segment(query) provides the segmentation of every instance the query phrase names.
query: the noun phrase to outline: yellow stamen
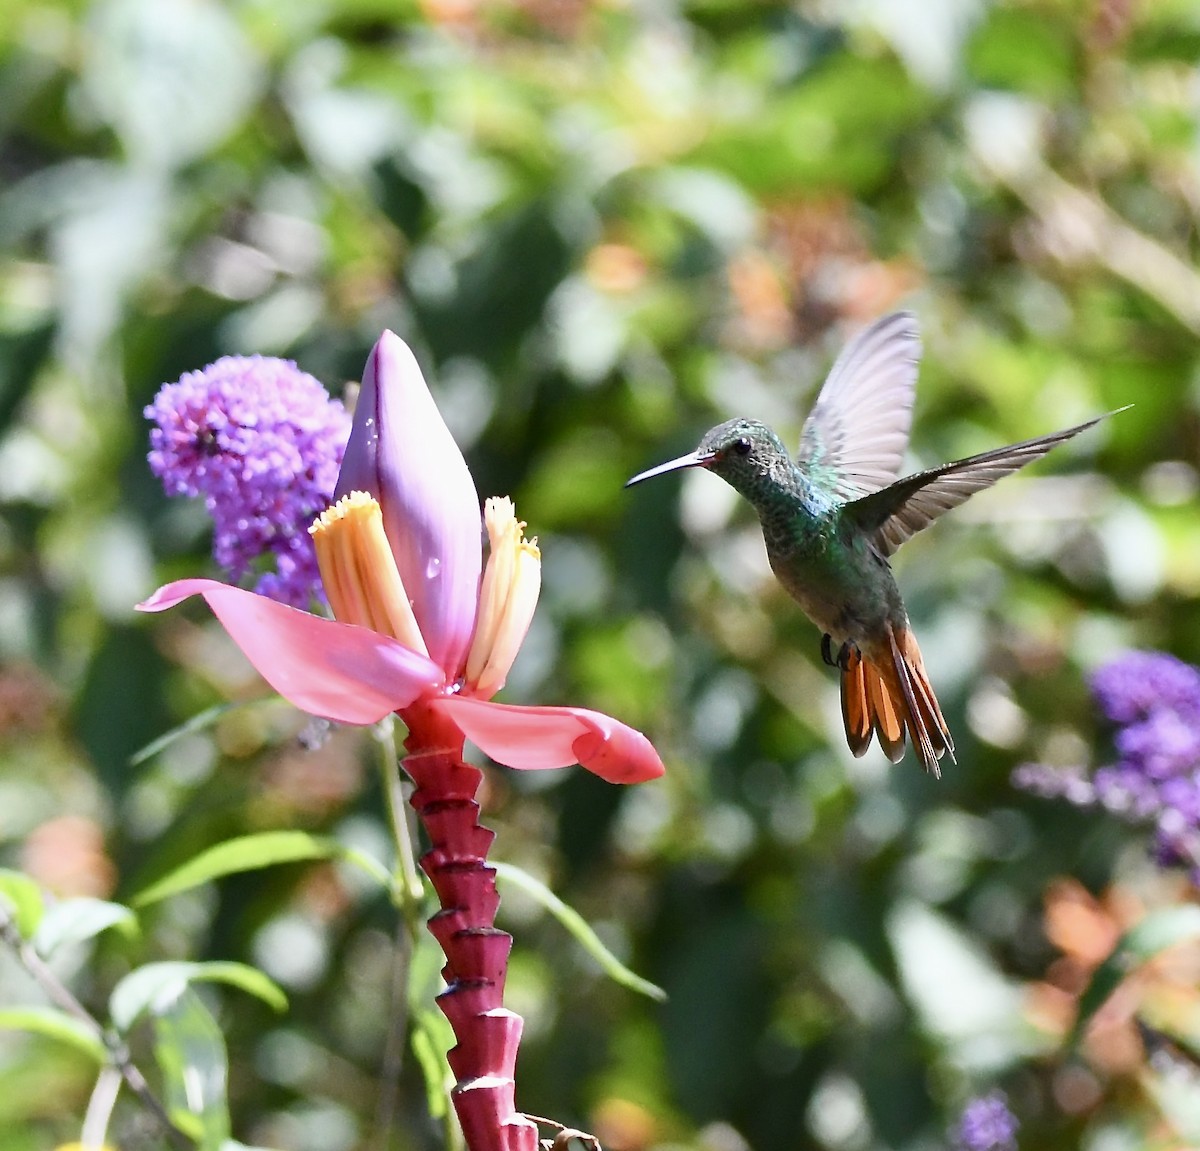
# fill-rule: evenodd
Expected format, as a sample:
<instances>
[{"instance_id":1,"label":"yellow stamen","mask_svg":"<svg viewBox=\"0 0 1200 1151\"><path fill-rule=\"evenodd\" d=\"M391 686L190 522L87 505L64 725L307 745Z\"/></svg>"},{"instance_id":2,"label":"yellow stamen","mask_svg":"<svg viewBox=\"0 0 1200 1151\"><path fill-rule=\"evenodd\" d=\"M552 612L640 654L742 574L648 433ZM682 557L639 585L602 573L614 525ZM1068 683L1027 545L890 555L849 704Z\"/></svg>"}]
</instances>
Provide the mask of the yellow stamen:
<instances>
[{"instance_id":1,"label":"yellow stamen","mask_svg":"<svg viewBox=\"0 0 1200 1151\"><path fill-rule=\"evenodd\" d=\"M508 497L492 497L485 502L484 518L489 538L489 555L482 582L476 630L466 664L466 683L472 693L482 698L489 698L502 687L528 630L540 591L540 553L535 540L526 541L523 534L526 523L516 520L513 502Z\"/></svg>"},{"instance_id":2,"label":"yellow stamen","mask_svg":"<svg viewBox=\"0 0 1200 1151\"><path fill-rule=\"evenodd\" d=\"M381 510L377 501L366 493L355 491L345 496L321 514L310 527L323 584L336 619L389 635L422 654L428 654L384 530Z\"/></svg>"}]
</instances>

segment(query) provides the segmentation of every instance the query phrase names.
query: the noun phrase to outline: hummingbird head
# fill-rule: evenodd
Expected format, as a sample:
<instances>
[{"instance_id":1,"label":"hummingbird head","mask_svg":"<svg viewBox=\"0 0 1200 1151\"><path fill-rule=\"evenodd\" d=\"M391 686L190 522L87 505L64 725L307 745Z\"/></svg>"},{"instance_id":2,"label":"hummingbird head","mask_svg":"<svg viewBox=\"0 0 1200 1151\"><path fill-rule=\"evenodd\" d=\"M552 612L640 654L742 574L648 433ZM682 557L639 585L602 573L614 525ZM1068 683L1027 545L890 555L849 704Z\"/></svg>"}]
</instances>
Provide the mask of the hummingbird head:
<instances>
[{"instance_id":1,"label":"hummingbird head","mask_svg":"<svg viewBox=\"0 0 1200 1151\"><path fill-rule=\"evenodd\" d=\"M742 494L751 497L766 484L783 480L792 467L788 452L779 438L769 427L757 421L737 417L716 426L705 434L694 451L638 474L625 483L627 487L656 476L681 469L699 467L711 471L719 476Z\"/></svg>"}]
</instances>

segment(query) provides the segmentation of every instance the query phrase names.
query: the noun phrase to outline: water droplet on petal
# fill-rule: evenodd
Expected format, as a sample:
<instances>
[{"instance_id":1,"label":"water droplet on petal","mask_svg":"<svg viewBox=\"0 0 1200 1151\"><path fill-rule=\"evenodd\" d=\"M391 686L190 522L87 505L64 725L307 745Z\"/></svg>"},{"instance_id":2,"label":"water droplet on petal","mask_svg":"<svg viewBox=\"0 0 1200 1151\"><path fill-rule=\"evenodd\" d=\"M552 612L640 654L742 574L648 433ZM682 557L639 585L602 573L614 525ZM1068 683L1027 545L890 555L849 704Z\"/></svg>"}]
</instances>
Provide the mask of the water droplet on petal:
<instances>
[{"instance_id":1,"label":"water droplet on petal","mask_svg":"<svg viewBox=\"0 0 1200 1151\"><path fill-rule=\"evenodd\" d=\"M425 574L427 579L432 580L437 578L440 573L441 561L439 557L434 556L429 558L427 562Z\"/></svg>"}]
</instances>

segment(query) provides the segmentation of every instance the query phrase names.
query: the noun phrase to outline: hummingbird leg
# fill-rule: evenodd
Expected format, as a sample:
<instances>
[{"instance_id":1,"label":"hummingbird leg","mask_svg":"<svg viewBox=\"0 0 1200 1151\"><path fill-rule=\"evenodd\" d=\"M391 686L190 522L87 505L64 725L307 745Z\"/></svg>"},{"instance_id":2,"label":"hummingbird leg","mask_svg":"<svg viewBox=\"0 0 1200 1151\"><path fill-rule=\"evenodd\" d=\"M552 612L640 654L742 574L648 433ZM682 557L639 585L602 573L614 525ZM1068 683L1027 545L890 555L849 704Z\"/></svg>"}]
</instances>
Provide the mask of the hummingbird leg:
<instances>
[{"instance_id":1,"label":"hummingbird leg","mask_svg":"<svg viewBox=\"0 0 1200 1151\"><path fill-rule=\"evenodd\" d=\"M838 662L834 659L832 651L832 638L830 634L826 633L822 635L821 644L821 653L823 661L827 666L834 667L838 666Z\"/></svg>"}]
</instances>

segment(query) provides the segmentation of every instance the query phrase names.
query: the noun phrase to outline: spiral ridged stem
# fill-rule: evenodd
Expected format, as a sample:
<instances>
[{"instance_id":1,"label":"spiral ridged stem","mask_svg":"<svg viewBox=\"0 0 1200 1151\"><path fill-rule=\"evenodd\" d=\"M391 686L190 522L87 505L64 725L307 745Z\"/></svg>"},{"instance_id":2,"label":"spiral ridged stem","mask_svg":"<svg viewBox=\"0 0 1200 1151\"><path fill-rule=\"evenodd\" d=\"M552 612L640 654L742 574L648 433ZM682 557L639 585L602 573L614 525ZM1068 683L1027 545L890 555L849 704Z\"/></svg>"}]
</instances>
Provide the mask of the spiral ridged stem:
<instances>
[{"instance_id":1,"label":"spiral ridged stem","mask_svg":"<svg viewBox=\"0 0 1200 1151\"><path fill-rule=\"evenodd\" d=\"M495 834L479 823L479 805L475 798L483 773L463 760L463 737L456 727L432 710L416 705L401 714L409 729L403 766L416 786L410 800L427 833L431 845L419 863L435 889L441 908L427 924L447 958L442 974L448 986L437 999L458 1041L447 1057L457 1081L451 1095L470 1151L538 1151L538 1128L515 1109L515 1064L523 1023L519 1015L503 1007L503 992L512 937L493 926L499 902L494 871L485 860Z\"/></svg>"}]
</instances>

